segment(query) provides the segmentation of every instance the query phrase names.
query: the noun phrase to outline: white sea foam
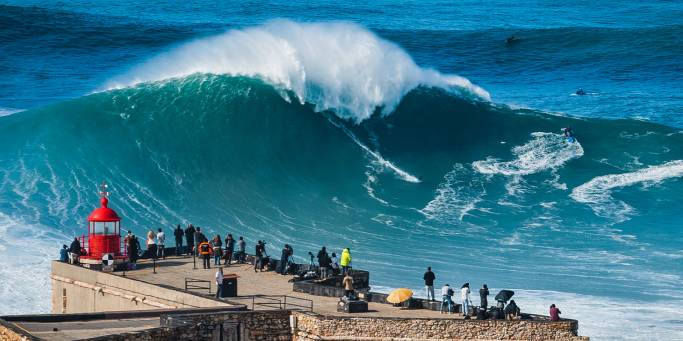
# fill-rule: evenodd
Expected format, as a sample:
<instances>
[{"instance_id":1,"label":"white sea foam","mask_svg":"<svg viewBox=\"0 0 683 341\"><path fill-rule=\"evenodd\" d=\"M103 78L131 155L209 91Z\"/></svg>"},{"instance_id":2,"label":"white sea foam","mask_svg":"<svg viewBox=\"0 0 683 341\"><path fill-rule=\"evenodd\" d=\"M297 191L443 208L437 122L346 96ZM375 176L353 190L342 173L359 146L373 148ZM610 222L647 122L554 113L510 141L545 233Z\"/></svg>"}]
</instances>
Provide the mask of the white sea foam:
<instances>
[{"instance_id":1,"label":"white sea foam","mask_svg":"<svg viewBox=\"0 0 683 341\"><path fill-rule=\"evenodd\" d=\"M3 261L0 267L0 314L16 314L41 312L46 313L50 311L50 283L49 279L50 267L50 260L55 259L59 256L59 243L70 239L45 226L27 224L22 220L0 212L0 257Z\"/></svg>"},{"instance_id":2,"label":"white sea foam","mask_svg":"<svg viewBox=\"0 0 683 341\"><path fill-rule=\"evenodd\" d=\"M0 107L0 117L2 116L6 116L22 111L21 109L9 108L4 108Z\"/></svg>"},{"instance_id":3,"label":"white sea foam","mask_svg":"<svg viewBox=\"0 0 683 341\"><path fill-rule=\"evenodd\" d=\"M531 133L532 140L523 145L515 147L511 150L516 159L509 161L502 161L498 159L490 157L485 160L477 161L473 162L474 169L483 174L500 174L508 176L527 175L551 169L555 169L563 165L568 161L583 156L584 150L579 142L567 143L565 138L561 135L557 134L540 132Z\"/></svg>"},{"instance_id":4,"label":"white sea foam","mask_svg":"<svg viewBox=\"0 0 683 341\"><path fill-rule=\"evenodd\" d=\"M596 215L607 218L623 221L628 219L628 215L634 211L633 207L622 201L614 199L611 194L613 189L625 187L650 182L659 182L669 179L683 176L683 160L675 160L659 165L647 167L636 171L626 173L605 175L596 177L589 181L573 189L570 195L575 201L589 205Z\"/></svg>"},{"instance_id":5,"label":"white sea foam","mask_svg":"<svg viewBox=\"0 0 683 341\"><path fill-rule=\"evenodd\" d=\"M472 210L476 209L476 205L483 200L483 197L486 193L483 179L475 174L467 167L461 164L455 164L452 170L445 175L443 181L438 187L436 191L436 195L420 212L424 214L427 218L444 221L451 221L455 219L462 221Z\"/></svg>"},{"instance_id":6,"label":"white sea foam","mask_svg":"<svg viewBox=\"0 0 683 341\"><path fill-rule=\"evenodd\" d=\"M683 301L677 300L644 301L555 291L511 289L516 293L513 298L524 313L543 315L547 316L550 304L555 304L562 312L561 317L579 320L579 336L589 336L591 340L600 341L633 340L683 340L683 329L681 323L679 308ZM382 285L372 285L372 290L377 292L388 293L396 288ZM424 287L412 287L416 297L426 298ZM503 288L494 288L490 286L490 291L493 295ZM473 299L474 303L478 306L478 299ZM489 296L489 304L494 299Z\"/></svg>"},{"instance_id":7,"label":"white sea foam","mask_svg":"<svg viewBox=\"0 0 683 341\"><path fill-rule=\"evenodd\" d=\"M314 103L317 110L331 109L336 111L340 116L358 121L368 118L378 107L386 114L391 112L407 92L421 85L440 87L459 93L471 94L489 100L489 93L460 76L444 74L417 66L408 54L398 46L377 36L361 26L344 22L312 23L300 23L284 20L277 20L264 25L240 30L231 30L223 34L193 41L154 58L107 85L108 89L130 86L139 83L183 77L198 73L204 73L256 77L295 94L300 102Z\"/></svg>"}]
</instances>

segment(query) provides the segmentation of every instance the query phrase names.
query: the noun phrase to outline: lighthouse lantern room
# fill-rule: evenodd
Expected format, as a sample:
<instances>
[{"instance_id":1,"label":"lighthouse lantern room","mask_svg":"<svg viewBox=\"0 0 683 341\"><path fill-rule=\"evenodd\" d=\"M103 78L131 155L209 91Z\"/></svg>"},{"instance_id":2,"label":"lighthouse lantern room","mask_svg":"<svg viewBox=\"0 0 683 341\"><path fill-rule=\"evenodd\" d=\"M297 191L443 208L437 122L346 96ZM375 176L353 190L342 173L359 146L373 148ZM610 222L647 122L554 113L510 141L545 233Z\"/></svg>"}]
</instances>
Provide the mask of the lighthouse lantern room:
<instances>
[{"instance_id":1,"label":"lighthouse lantern room","mask_svg":"<svg viewBox=\"0 0 683 341\"><path fill-rule=\"evenodd\" d=\"M88 264L101 264L103 256L108 254L114 257L114 264L125 263L128 259L122 251L120 229L120 218L114 210L108 207L108 197L107 184L103 183L100 187L99 193L101 206L92 211L88 218L88 225L87 248L86 255L81 256L81 263Z\"/></svg>"}]
</instances>

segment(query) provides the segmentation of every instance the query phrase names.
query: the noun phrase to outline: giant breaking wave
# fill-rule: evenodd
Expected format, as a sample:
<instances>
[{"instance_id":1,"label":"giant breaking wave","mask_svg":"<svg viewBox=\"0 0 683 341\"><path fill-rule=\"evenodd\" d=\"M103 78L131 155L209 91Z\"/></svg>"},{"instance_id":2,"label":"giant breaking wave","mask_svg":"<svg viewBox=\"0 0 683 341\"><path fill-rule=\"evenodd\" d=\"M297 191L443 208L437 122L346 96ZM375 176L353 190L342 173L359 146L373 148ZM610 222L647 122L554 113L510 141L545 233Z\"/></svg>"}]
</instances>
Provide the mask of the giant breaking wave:
<instances>
[{"instance_id":1,"label":"giant breaking wave","mask_svg":"<svg viewBox=\"0 0 683 341\"><path fill-rule=\"evenodd\" d=\"M670 300L681 276L669 271L678 259L675 242L647 239L660 237L656 224L642 224L643 217L631 212L626 218L602 214L594 208L601 203L625 203L656 221L683 209L676 194L683 190L680 167L683 157L683 134L664 126L631 120L576 119L479 101L489 95L462 78L420 68L399 48L351 24L303 24L278 22L192 42L152 60L109 84L108 90L42 108L0 117L0 254L11 263L1 270L0 282L7 311L23 312L26 306L48 310L47 276L33 286L12 291L35 277L19 269L27 259L45 274L59 244L83 232L83 220L97 201L96 185L106 179L112 186L111 204L124 218L124 227L142 235L146 230L191 222L212 233L243 235L249 241L268 239L271 254L284 242L295 246L297 258L326 244L331 250L352 246L357 267L371 270L376 285L421 286L404 275L422 272L425 260L443 271L443 279L475 278L513 288L528 288L528 276L536 278L533 289L577 292L577 281L606 292L639 286L644 276L657 279L651 289L653 299ZM568 146L558 130L570 124L580 143ZM639 260L641 253L661 252L660 268ZM41 252L14 252L16 243L36 246ZM431 245L420 249L420 258L405 250L417 245ZM548 273L564 281L545 281Z\"/></svg>"},{"instance_id":2,"label":"giant breaking wave","mask_svg":"<svg viewBox=\"0 0 683 341\"><path fill-rule=\"evenodd\" d=\"M420 85L435 86L488 99L490 94L461 76L442 74L432 69L425 69L417 66L409 55L395 44L379 38L368 30L351 23L300 23L284 20L278 20L259 27L229 31L224 34L187 43L155 58L134 69L128 74L110 82L106 88L115 88L146 82L183 77L197 73L207 73L260 78L280 88L291 92L300 103L313 103L317 110L334 110L344 117L359 121L370 117L378 107L384 114L392 112L405 94Z\"/></svg>"}]
</instances>

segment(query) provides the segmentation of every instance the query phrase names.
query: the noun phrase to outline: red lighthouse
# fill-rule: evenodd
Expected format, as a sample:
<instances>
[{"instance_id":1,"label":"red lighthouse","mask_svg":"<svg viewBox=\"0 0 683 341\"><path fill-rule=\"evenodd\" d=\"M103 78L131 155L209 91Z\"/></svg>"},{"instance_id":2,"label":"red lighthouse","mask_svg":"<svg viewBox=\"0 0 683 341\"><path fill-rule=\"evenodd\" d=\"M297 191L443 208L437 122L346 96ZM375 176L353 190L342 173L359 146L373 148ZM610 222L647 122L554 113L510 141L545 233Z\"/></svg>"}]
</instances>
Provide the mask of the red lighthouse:
<instances>
[{"instance_id":1,"label":"red lighthouse","mask_svg":"<svg viewBox=\"0 0 683 341\"><path fill-rule=\"evenodd\" d=\"M94 209L88 218L87 254L81 257L81 263L90 264L102 264L103 256L110 255L115 265L116 264L127 262L127 258L121 251L120 218L114 210L108 207L108 199L109 193L105 182L100 187L100 199L101 207Z\"/></svg>"}]
</instances>

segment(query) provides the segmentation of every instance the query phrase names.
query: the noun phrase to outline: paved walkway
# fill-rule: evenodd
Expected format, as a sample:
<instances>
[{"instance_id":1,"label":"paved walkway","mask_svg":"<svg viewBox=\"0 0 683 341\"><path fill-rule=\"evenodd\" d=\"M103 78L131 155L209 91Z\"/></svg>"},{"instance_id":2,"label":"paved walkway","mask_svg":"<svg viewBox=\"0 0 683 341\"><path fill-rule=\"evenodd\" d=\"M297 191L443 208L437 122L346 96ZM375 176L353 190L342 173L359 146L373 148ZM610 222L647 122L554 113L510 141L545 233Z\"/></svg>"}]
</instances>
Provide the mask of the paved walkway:
<instances>
[{"instance_id":1,"label":"paved walkway","mask_svg":"<svg viewBox=\"0 0 683 341\"><path fill-rule=\"evenodd\" d=\"M387 304L369 303L369 312L350 314L336 312L338 298L317 296L294 292L291 283L287 281L293 277L280 275L274 272L263 272L255 273L252 266L247 264L243 265L234 264L228 267L224 267L224 274L234 273L238 275L238 296L261 295L286 295L292 297L297 297L313 301L314 312L323 314L334 315L355 316L359 317L366 316L398 317L407 318L440 318L461 319L460 314L442 314L436 311L422 309L406 310ZM193 257L167 257L166 259L157 261L157 274L153 274L152 263L146 260L139 261L137 270L126 272L126 276L132 279L136 279L151 283L169 285L184 291L185 278L191 278L211 281L212 293L215 293L214 277L217 270L214 266L210 269L202 269L201 259L197 259L197 269L193 269ZM234 302L245 304L251 308L251 299L242 299L236 298ZM288 303L307 305L308 303L303 300L299 302L288 299ZM201 295L209 295L206 290L195 290L194 292ZM119 271L114 274L121 274Z\"/></svg>"}]
</instances>

